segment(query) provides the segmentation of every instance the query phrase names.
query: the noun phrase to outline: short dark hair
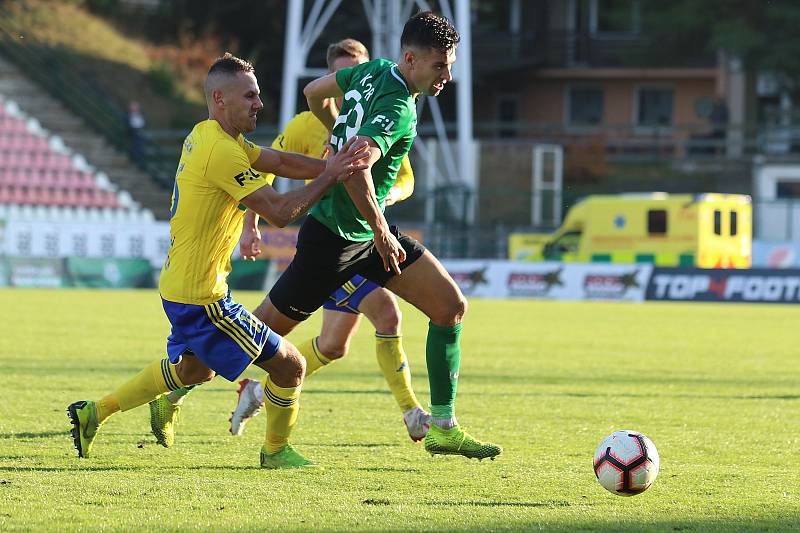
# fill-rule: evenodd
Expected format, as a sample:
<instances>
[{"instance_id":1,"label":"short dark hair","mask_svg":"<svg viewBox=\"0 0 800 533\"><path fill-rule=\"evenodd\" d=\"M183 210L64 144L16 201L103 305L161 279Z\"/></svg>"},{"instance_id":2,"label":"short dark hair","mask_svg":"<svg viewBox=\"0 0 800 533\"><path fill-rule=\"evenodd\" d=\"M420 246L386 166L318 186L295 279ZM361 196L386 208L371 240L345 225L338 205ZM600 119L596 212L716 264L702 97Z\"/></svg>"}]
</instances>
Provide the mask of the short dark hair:
<instances>
[{"instance_id":1,"label":"short dark hair","mask_svg":"<svg viewBox=\"0 0 800 533\"><path fill-rule=\"evenodd\" d=\"M228 52L226 52L222 57L217 58L211 66L208 72L209 75L218 73L231 75L240 72L254 72L254 68L252 64L247 61L237 57Z\"/></svg>"},{"instance_id":2,"label":"short dark hair","mask_svg":"<svg viewBox=\"0 0 800 533\"><path fill-rule=\"evenodd\" d=\"M356 39L347 38L338 42L330 44L327 50L326 60L328 68L331 69L334 62L341 57L349 57L354 59L360 56L363 56L369 59L369 53L365 45Z\"/></svg>"},{"instance_id":3,"label":"short dark hair","mask_svg":"<svg viewBox=\"0 0 800 533\"><path fill-rule=\"evenodd\" d=\"M460 36L452 24L446 17L436 14L431 11L422 11L411 17L405 24L401 37L401 48L412 46L433 48L445 52L455 48L460 41Z\"/></svg>"}]
</instances>

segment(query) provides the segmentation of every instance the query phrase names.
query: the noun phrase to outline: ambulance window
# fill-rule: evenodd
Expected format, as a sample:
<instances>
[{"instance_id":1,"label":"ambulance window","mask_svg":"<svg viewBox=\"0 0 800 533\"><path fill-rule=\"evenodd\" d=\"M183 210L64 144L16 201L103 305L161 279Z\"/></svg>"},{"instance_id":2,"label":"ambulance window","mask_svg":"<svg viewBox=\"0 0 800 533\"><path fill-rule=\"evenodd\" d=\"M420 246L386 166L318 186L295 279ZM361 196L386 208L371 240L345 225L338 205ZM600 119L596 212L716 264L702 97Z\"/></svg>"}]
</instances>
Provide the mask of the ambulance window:
<instances>
[{"instance_id":1,"label":"ambulance window","mask_svg":"<svg viewBox=\"0 0 800 533\"><path fill-rule=\"evenodd\" d=\"M648 210L648 234L667 234L667 214L666 210Z\"/></svg>"},{"instance_id":2,"label":"ambulance window","mask_svg":"<svg viewBox=\"0 0 800 533\"><path fill-rule=\"evenodd\" d=\"M714 213L714 234L717 235L722 235L721 225L722 219L722 215L720 210L715 210Z\"/></svg>"},{"instance_id":3,"label":"ambulance window","mask_svg":"<svg viewBox=\"0 0 800 533\"><path fill-rule=\"evenodd\" d=\"M556 251L563 253L572 253L577 252L580 240L581 232L568 232L563 235L554 243Z\"/></svg>"},{"instance_id":4,"label":"ambulance window","mask_svg":"<svg viewBox=\"0 0 800 533\"><path fill-rule=\"evenodd\" d=\"M737 212L732 210L730 213L730 236L736 236L738 229L738 216Z\"/></svg>"}]
</instances>

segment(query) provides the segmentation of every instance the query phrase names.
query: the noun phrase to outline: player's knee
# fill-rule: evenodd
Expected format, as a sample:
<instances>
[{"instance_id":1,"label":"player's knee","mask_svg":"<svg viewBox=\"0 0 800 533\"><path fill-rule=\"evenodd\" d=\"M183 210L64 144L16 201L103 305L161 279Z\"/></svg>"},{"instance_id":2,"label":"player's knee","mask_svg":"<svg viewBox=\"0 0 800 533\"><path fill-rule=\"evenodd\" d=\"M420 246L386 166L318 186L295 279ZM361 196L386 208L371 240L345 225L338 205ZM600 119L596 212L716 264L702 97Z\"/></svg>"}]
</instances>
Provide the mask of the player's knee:
<instances>
[{"instance_id":1,"label":"player's knee","mask_svg":"<svg viewBox=\"0 0 800 533\"><path fill-rule=\"evenodd\" d=\"M441 303L437 316L430 316L433 323L440 325L454 325L462 322L468 308L468 303L465 297L459 291L459 293Z\"/></svg>"},{"instance_id":2,"label":"player's knee","mask_svg":"<svg viewBox=\"0 0 800 533\"><path fill-rule=\"evenodd\" d=\"M376 332L388 335L396 335L400 330L400 324L403 319L403 315L400 311L400 306L397 305L397 300L387 291L376 291L369 295L373 298L368 308L364 313L375 328Z\"/></svg>"},{"instance_id":3,"label":"player's knee","mask_svg":"<svg viewBox=\"0 0 800 533\"><path fill-rule=\"evenodd\" d=\"M293 347L278 352L264 364L259 365L268 372L273 383L280 387L294 387L299 386L302 382L305 374L306 364L305 360L298 350Z\"/></svg>"},{"instance_id":4,"label":"player's knee","mask_svg":"<svg viewBox=\"0 0 800 533\"><path fill-rule=\"evenodd\" d=\"M193 385L209 381L215 377L215 372L204 365L199 365L183 364L183 361L176 366L177 374L181 382L185 385Z\"/></svg>"},{"instance_id":5,"label":"player's knee","mask_svg":"<svg viewBox=\"0 0 800 533\"><path fill-rule=\"evenodd\" d=\"M299 385L302 382L304 378L306 370L306 360L298 350L294 350L287 359L287 371L292 377L293 381L297 381Z\"/></svg>"},{"instance_id":6,"label":"player's knee","mask_svg":"<svg viewBox=\"0 0 800 533\"><path fill-rule=\"evenodd\" d=\"M331 338L325 338L324 336L320 336L317 341L317 346L319 350L327 359L332 360L339 359L347 355L349 348L349 339Z\"/></svg>"},{"instance_id":7,"label":"player's knee","mask_svg":"<svg viewBox=\"0 0 800 533\"><path fill-rule=\"evenodd\" d=\"M463 295L459 293L457 297L453 299L450 305L448 310L449 314L452 318L453 323L460 323L467 311L468 307L468 303L466 299Z\"/></svg>"},{"instance_id":8,"label":"player's knee","mask_svg":"<svg viewBox=\"0 0 800 533\"><path fill-rule=\"evenodd\" d=\"M399 307L394 299L388 298L386 304L379 307L379 311L369 318L378 333L387 334L396 334L399 332L402 319L402 314Z\"/></svg>"}]
</instances>

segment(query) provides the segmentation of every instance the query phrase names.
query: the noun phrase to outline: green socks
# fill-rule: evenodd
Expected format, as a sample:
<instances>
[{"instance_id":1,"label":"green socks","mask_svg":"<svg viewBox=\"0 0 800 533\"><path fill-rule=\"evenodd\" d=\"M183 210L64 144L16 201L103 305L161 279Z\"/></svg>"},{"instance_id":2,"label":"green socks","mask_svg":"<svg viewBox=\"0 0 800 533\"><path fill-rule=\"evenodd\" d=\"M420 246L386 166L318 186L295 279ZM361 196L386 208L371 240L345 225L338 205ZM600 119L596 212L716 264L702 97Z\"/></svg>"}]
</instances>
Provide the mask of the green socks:
<instances>
[{"instance_id":1,"label":"green socks","mask_svg":"<svg viewBox=\"0 0 800 533\"><path fill-rule=\"evenodd\" d=\"M435 421L440 420L453 420L461 353L460 347L461 323L451 326L438 326L430 322L426 346L426 360L429 377L431 400L431 414Z\"/></svg>"}]
</instances>

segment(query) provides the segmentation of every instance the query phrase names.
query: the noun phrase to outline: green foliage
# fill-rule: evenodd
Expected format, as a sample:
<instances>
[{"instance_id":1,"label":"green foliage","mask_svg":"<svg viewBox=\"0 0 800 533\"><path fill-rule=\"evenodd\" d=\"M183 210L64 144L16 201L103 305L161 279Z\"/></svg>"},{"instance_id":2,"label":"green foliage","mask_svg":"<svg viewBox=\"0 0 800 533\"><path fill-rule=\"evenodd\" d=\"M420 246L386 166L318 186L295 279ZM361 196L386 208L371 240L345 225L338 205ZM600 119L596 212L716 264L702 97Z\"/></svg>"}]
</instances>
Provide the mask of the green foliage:
<instances>
[{"instance_id":1,"label":"green foliage","mask_svg":"<svg viewBox=\"0 0 800 533\"><path fill-rule=\"evenodd\" d=\"M652 44L648 51L648 57L658 63L686 64L701 51L713 54L718 48L740 58L748 70L773 70L784 74L791 80L800 81L800 42L797 38L797 29L800 25L800 4L791 0L705 0L701 2L690 0L653 0L642 3L642 11L645 24L644 34Z\"/></svg>"},{"instance_id":2,"label":"green foliage","mask_svg":"<svg viewBox=\"0 0 800 533\"><path fill-rule=\"evenodd\" d=\"M118 14L120 6L120 0L83 0L83 3L92 11L96 13L111 16Z\"/></svg>"},{"instance_id":3,"label":"green foliage","mask_svg":"<svg viewBox=\"0 0 800 533\"><path fill-rule=\"evenodd\" d=\"M152 64L148 70L147 75L148 79L153 90L162 97L172 98L176 92L176 83L173 74L168 65L159 62Z\"/></svg>"},{"instance_id":4,"label":"green foliage","mask_svg":"<svg viewBox=\"0 0 800 533\"><path fill-rule=\"evenodd\" d=\"M163 449L150 436L147 407L116 415L103 426L91 458L78 460L71 445L64 408L73 400L98 398L162 354L168 327L156 291L65 291L2 289L0 315L4 333L0 338L1 398L5 409L0 421L0 530L117 531L565 531L776 531L796 529L800 513L798 410L800 369L795 336L796 306L688 304L643 304L472 300L463 336L464 350L457 410L460 421L477 436L500 442L506 450L497 461L480 463L456 457L430 457L407 438L398 411L376 366L372 328L366 323L354 339L350 355L305 383L299 422L292 442L326 469L320 472L268 472L258 469L265 415L255 418L241 439L227 435L227 417L235 401L234 386L219 378L197 389L187 398L175 448ZM592 452L602 438L616 429L638 429L653 439L662 457L662 470L653 487L642 495L627 499L610 495L595 482L591 467ZM415 310L404 304L404 342L420 400L428 401L424 351L427 321ZM320 331L318 314L289 337L297 343ZM258 304L262 293L235 294L249 308ZM254 369L247 376L264 376Z\"/></svg>"}]
</instances>

